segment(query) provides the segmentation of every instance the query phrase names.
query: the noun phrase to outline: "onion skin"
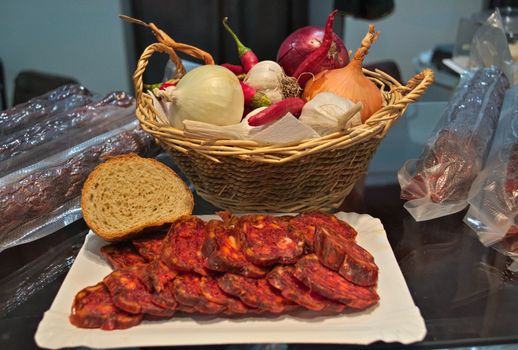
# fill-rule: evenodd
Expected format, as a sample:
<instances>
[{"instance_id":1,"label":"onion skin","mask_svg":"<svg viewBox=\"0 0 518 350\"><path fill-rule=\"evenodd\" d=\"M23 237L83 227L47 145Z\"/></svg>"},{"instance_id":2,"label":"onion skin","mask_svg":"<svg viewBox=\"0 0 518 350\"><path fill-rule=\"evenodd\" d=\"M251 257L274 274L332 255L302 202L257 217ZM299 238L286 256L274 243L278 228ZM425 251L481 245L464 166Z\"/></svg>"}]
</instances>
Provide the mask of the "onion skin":
<instances>
[{"instance_id":1,"label":"onion skin","mask_svg":"<svg viewBox=\"0 0 518 350\"><path fill-rule=\"evenodd\" d=\"M218 65L202 65L188 72L181 78L176 86L169 86L165 91L156 89L154 92L157 97L169 102L168 113L168 118L172 126L179 129L184 129L183 120L194 120L222 126L239 123L242 117L244 108L244 95L238 79L230 70Z\"/></svg>"},{"instance_id":2,"label":"onion skin","mask_svg":"<svg viewBox=\"0 0 518 350\"><path fill-rule=\"evenodd\" d=\"M292 76L299 65L310 53L320 47L324 36L324 28L313 26L306 26L295 31L286 38L281 45L278 51L276 60L281 65L288 76ZM349 63L349 55L346 47L343 42L337 34L333 33L333 42L330 50L330 54L321 64L320 71L344 67Z\"/></svg>"},{"instance_id":3,"label":"onion skin","mask_svg":"<svg viewBox=\"0 0 518 350\"><path fill-rule=\"evenodd\" d=\"M321 92L331 92L337 95L348 99L356 103L362 102L361 118L363 123L383 106L383 101L381 92L377 86L362 73L362 63L370 47L378 38L380 32L375 32L373 25L370 25L368 33L362 41L361 46L356 52L353 58L349 64L342 68L324 71L318 74L312 79L308 81L304 89L303 98L308 101Z\"/></svg>"}]
</instances>

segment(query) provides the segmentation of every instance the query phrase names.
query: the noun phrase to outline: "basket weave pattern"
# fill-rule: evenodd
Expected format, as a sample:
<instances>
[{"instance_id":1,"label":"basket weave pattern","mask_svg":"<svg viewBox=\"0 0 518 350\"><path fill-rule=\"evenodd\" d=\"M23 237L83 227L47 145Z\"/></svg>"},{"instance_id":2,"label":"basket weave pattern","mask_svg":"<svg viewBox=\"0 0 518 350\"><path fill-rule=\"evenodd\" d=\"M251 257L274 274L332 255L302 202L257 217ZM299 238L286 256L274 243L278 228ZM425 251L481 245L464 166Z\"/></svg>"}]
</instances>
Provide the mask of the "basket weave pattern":
<instances>
[{"instance_id":1,"label":"basket weave pattern","mask_svg":"<svg viewBox=\"0 0 518 350\"><path fill-rule=\"evenodd\" d=\"M137 99L137 116L143 129L155 137L162 147L170 153L175 161L189 178L200 196L218 207L236 212L298 212L316 210L332 210L339 207L358 179L366 173L368 165L380 142L391 126L404 112L409 104L419 98L433 81L433 71L425 70L411 79L406 85L402 85L390 76L380 71L375 72L364 70L365 74L379 86L384 98L384 106L369 119L367 123L343 132L338 132L319 138L285 145L261 145L254 141L232 140L207 140L194 137L183 131L172 127L159 120L150 96L143 92L142 76L153 53L160 52L175 56L174 50L167 45L156 43L147 47L139 60L134 76Z\"/></svg>"}]
</instances>

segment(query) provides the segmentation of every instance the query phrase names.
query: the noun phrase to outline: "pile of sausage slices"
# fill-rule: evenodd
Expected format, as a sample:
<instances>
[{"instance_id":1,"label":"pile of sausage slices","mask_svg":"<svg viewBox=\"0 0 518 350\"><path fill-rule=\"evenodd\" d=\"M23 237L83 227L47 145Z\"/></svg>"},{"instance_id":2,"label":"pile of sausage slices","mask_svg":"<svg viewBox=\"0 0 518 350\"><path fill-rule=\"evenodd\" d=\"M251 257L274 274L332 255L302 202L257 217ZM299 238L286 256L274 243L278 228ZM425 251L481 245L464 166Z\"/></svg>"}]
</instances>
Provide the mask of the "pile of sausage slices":
<instances>
[{"instance_id":1,"label":"pile of sausage slices","mask_svg":"<svg viewBox=\"0 0 518 350\"><path fill-rule=\"evenodd\" d=\"M176 312L210 314L226 317L268 315L284 313L305 309L324 314L332 314L362 310L377 304L379 300L377 292L378 268L371 254L357 244L355 240L357 233L353 227L335 216L316 212L289 216L255 215L235 216L228 212L219 212L220 220L205 221L191 215L181 217L171 225L167 233L156 233L126 242L107 245L101 248L102 255L115 269L99 283L79 291L74 299L70 319L71 323L80 328L123 329L138 325L143 319L150 320L171 318Z\"/></svg>"}]
</instances>

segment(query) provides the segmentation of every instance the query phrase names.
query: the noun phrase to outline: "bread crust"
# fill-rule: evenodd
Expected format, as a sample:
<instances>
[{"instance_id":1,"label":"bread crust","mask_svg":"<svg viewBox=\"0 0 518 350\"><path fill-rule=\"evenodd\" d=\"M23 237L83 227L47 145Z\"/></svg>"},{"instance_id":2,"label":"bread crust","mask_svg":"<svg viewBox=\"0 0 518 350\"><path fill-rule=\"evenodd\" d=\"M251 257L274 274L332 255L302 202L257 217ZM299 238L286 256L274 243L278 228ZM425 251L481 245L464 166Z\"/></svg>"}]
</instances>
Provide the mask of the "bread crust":
<instances>
[{"instance_id":1,"label":"bread crust","mask_svg":"<svg viewBox=\"0 0 518 350\"><path fill-rule=\"evenodd\" d=\"M189 188L185 183L173 170L157 160L150 158L144 158L132 153L110 158L96 167L89 175L84 184L82 190L81 203L83 218L90 229L97 235L109 242L117 242L133 238L137 236L148 228L155 227L159 227L173 222L178 218L183 215L191 214L194 206L194 199L192 193ZM87 209L86 203L88 200L87 195L92 189L92 184L102 171L107 168L118 162L132 162L130 161L144 162L154 167L162 169L177 179L183 191L179 191L179 197L187 196L184 199L188 205L189 210L184 212L166 217L159 220L151 220L142 222L131 226L123 230L116 230L112 232L107 232L97 225L92 214Z\"/></svg>"}]
</instances>

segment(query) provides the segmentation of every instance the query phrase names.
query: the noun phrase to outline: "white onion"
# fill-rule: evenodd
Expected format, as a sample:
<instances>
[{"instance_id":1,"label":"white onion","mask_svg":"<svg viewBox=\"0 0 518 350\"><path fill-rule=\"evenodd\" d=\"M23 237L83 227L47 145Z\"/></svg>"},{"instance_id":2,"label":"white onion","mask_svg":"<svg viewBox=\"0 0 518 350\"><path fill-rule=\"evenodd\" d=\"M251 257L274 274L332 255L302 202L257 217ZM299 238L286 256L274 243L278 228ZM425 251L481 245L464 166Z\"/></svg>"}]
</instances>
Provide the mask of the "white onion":
<instances>
[{"instance_id":1,"label":"white onion","mask_svg":"<svg viewBox=\"0 0 518 350\"><path fill-rule=\"evenodd\" d=\"M216 65L205 65L196 68L190 71L178 82L177 86L168 87L165 91L155 91L158 97L162 97L171 102L168 115L168 119L173 126L180 129L184 129L183 120L194 120L221 126L239 123L242 117L244 109L244 96L238 78L226 68Z\"/></svg>"}]
</instances>

